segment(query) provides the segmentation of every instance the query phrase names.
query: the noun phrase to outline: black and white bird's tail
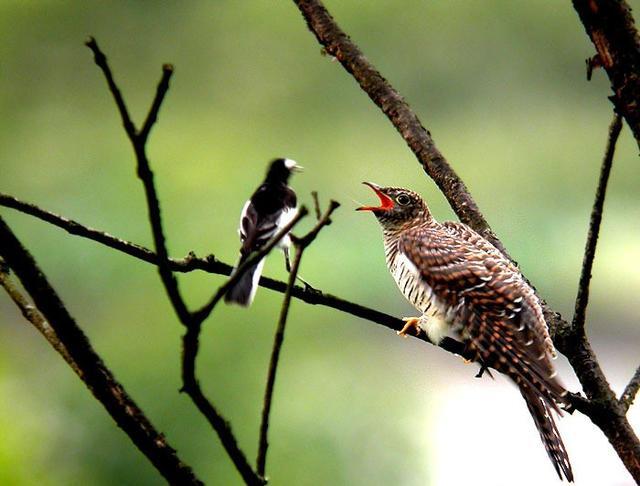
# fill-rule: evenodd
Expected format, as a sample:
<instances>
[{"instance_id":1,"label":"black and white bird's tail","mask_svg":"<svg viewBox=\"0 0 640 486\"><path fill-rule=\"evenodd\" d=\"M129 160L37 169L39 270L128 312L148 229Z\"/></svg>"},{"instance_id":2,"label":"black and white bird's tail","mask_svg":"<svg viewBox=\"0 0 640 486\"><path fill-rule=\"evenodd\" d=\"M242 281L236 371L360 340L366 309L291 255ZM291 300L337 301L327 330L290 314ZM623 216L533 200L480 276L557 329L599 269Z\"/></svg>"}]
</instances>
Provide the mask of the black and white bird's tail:
<instances>
[{"instance_id":1,"label":"black and white bird's tail","mask_svg":"<svg viewBox=\"0 0 640 486\"><path fill-rule=\"evenodd\" d=\"M568 482L573 482L574 479L570 462L568 455L557 427L549 405L535 390L525 385L519 386L522 395L526 402L548 455L552 462L557 473L561 480L566 478Z\"/></svg>"},{"instance_id":2,"label":"black and white bird's tail","mask_svg":"<svg viewBox=\"0 0 640 486\"><path fill-rule=\"evenodd\" d=\"M244 307L250 306L255 296L258 287L258 283L264 266L264 258L261 261L246 269L235 284L226 292L225 299L225 303L234 303ZM232 277L244 260L242 256L231 275Z\"/></svg>"}]
</instances>

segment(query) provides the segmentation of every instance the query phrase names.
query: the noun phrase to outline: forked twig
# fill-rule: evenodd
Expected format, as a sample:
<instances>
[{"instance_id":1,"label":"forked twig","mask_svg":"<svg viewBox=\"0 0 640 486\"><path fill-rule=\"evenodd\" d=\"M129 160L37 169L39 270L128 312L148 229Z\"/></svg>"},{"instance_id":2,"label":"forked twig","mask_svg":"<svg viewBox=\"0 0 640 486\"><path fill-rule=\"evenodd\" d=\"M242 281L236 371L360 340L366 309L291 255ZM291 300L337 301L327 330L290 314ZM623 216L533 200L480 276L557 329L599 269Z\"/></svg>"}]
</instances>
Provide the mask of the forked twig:
<instances>
[{"instance_id":1,"label":"forked twig","mask_svg":"<svg viewBox=\"0 0 640 486\"><path fill-rule=\"evenodd\" d=\"M291 237L295 250L295 255L286 288L273 344L264 396L257 457L257 472L260 476L265 477L266 461L268 446L268 428L274 388L280 353L284 339L286 323L292 295L292 290L294 286L304 251L314 240L321 229L331 223L330 215L339 207L339 203L332 200L325 214L319 218L314 228L302 238ZM317 192L315 198L317 202Z\"/></svg>"}]
</instances>

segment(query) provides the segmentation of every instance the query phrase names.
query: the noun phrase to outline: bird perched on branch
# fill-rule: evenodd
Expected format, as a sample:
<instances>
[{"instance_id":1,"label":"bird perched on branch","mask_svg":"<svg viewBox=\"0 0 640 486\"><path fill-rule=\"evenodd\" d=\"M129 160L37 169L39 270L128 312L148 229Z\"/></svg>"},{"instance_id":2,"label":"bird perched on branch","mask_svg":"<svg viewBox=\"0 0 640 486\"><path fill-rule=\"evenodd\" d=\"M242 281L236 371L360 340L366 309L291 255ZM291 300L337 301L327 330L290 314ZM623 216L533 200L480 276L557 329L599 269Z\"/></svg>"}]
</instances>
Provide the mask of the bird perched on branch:
<instances>
[{"instance_id":1,"label":"bird perched on branch","mask_svg":"<svg viewBox=\"0 0 640 486\"><path fill-rule=\"evenodd\" d=\"M238 230L242 244L239 259L234 271L235 272L251 253L261 248L285 226L289 223L296 213L297 198L295 193L288 185L289 178L293 172L303 170L294 160L283 158L277 158L270 163L265 180L256 190L243 207ZM264 263L264 258L245 270L240 278L227 292L225 296L225 302L238 304L242 306L249 306L254 298ZM289 235L285 235L278 244L284 250L287 271L290 271L289 248L291 242Z\"/></svg>"},{"instance_id":2,"label":"bird perched on branch","mask_svg":"<svg viewBox=\"0 0 640 486\"><path fill-rule=\"evenodd\" d=\"M516 266L488 241L463 223L454 222L436 222L420 195L406 189L379 186L365 182L380 198L380 205L359 207L361 211L372 211L383 228L385 256L388 267L402 293L420 313L421 317L405 318L406 326L397 334L404 335L412 328L425 331L431 341L437 345L449 331L460 337L483 368L491 367L507 375L515 382L526 402L547 452L559 476L573 482L571 465L551 412L561 413L559 405L567 405L567 392L557 378L552 362L555 352L539 300Z\"/></svg>"}]
</instances>

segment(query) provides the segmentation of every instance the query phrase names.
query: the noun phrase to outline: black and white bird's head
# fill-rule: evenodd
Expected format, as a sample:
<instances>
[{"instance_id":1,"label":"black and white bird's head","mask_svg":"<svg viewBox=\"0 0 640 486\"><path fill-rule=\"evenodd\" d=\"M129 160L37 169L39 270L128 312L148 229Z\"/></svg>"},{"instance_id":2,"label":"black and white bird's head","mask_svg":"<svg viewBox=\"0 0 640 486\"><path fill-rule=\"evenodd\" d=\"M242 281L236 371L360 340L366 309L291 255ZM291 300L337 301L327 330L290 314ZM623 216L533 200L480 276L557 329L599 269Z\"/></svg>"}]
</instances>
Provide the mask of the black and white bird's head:
<instances>
[{"instance_id":1,"label":"black and white bird's head","mask_svg":"<svg viewBox=\"0 0 640 486\"><path fill-rule=\"evenodd\" d=\"M289 178L292 173L302 171L302 167L294 160L286 158L278 158L273 160L270 164L267 172L266 181L271 182L281 182L285 184L287 183Z\"/></svg>"},{"instance_id":2,"label":"black and white bird's head","mask_svg":"<svg viewBox=\"0 0 640 486\"><path fill-rule=\"evenodd\" d=\"M418 194L408 189L391 187L381 187L375 184L368 182L363 183L370 187L380 199L380 206L365 206L359 207L355 210L362 211L372 211L385 231L386 230L397 230L406 227L406 225L428 220L431 218L429 210L426 204Z\"/></svg>"}]
</instances>

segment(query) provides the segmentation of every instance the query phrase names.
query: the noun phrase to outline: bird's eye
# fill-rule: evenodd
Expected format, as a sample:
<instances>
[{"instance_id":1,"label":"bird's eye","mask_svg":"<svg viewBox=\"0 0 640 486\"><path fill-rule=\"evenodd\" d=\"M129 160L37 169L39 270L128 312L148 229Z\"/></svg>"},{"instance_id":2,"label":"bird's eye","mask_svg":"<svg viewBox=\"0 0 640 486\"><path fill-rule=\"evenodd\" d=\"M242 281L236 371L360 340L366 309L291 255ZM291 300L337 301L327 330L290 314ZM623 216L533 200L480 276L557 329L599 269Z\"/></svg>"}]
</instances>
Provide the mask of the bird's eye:
<instances>
[{"instance_id":1,"label":"bird's eye","mask_svg":"<svg viewBox=\"0 0 640 486\"><path fill-rule=\"evenodd\" d=\"M403 193L402 193L397 196L396 201L401 205L408 205L410 202L410 198L407 194Z\"/></svg>"}]
</instances>

